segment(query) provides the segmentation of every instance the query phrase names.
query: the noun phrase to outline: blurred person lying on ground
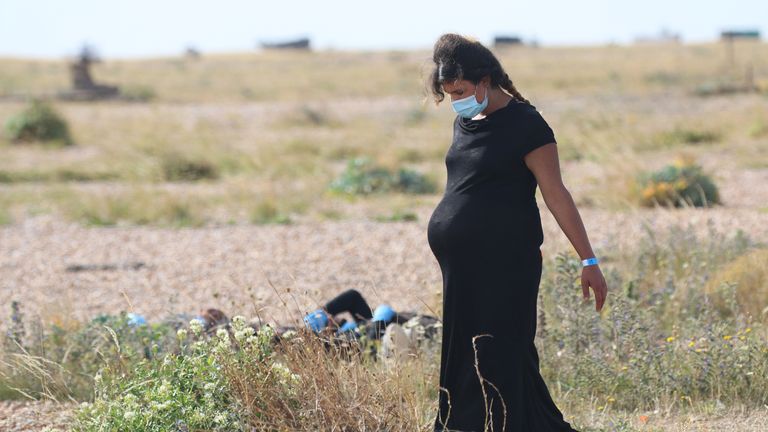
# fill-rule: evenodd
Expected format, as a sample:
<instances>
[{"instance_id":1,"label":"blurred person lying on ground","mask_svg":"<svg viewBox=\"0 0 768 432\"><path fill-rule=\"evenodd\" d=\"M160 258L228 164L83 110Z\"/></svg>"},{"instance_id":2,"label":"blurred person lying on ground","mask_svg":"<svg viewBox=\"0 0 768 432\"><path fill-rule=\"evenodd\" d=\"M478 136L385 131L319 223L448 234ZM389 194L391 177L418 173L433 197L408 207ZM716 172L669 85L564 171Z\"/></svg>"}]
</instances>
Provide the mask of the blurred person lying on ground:
<instances>
[{"instance_id":1,"label":"blurred person lying on ground","mask_svg":"<svg viewBox=\"0 0 768 432\"><path fill-rule=\"evenodd\" d=\"M414 348L426 341L433 341L440 333L440 320L436 317L415 312L396 312L389 304L380 304L375 310L371 310L370 306L360 292L354 289L348 289L313 311L303 317L304 326L319 335L328 336L330 341L366 340L374 342L370 347L371 353L376 355L377 347L381 347L385 356L398 345L402 352ZM177 329L188 324L192 321L200 321L205 334L214 334L220 327L231 332L230 320L224 312L215 308L209 308L196 315L178 314L164 321ZM270 326L274 332L273 342L278 343L284 338L296 333L297 326L262 323L258 318L248 323L255 333L263 326ZM146 324L145 318L138 314L128 313L129 325L136 326ZM340 316L345 313L349 314L350 319Z\"/></svg>"},{"instance_id":2,"label":"blurred person lying on ground","mask_svg":"<svg viewBox=\"0 0 768 432\"><path fill-rule=\"evenodd\" d=\"M377 341L382 340L380 344L373 344L371 348L374 354L378 345L382 348L384 356L388 356L388 352L396 347L403 351L414 348L427 340L433 340L438 335L441 323L437 317L422 314L415 312L396 312L390 305L382 304L372 311L362 294L354 289L348 289L327 302L324 306L305 315L303 319L305 326L317 333L329 333L343 340L365 338L370 341ZM353 319L340 318L337 316L345 312L349 314Z\"/></svg>"}]
</instances>

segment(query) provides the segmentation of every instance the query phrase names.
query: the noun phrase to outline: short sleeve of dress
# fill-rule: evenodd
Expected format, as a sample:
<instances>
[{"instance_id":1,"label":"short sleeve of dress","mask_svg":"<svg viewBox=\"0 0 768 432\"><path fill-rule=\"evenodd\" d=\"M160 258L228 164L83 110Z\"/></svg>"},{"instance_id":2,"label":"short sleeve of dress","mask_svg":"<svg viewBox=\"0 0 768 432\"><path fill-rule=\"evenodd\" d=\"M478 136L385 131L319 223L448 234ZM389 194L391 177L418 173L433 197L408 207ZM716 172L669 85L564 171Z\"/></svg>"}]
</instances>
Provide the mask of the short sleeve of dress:
<instances>
[{"instance_id":1,"label":"short sleeve of dress","mask_svg":"<svg viewBox=\"0 0 768 432\"><path fill-rule=\"evenodd\" d=\"M520 151L520 155L523 156L535 149L549 143L557 143L553 131L541 114L535 107L529 107L526 111L523 121L523 137Z\"/></svg>"}]
</instances>

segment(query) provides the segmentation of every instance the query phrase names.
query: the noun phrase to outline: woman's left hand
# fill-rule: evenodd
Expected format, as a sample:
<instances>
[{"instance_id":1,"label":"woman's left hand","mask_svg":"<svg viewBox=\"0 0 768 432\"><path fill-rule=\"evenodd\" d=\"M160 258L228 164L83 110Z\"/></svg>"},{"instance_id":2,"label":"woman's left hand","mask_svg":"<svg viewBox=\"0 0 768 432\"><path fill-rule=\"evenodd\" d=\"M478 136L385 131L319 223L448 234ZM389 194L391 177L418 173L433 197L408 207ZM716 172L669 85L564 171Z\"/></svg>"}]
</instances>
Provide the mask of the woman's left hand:
<instances>
[{"instance_id":1,"label":"woman's left hand","mask_svg":"<svg viewBox=\"0 0 768 432\"><path fill-rule=\"evenodd\" d=\"M599 267L595 264L586 266L582 269L581 281L584 299L589 300L589 287L592 287L595 294L596 301L595 305L598 312L602 309L604 303L607 295L607 284Z\"/></svg>"}]
</instances>

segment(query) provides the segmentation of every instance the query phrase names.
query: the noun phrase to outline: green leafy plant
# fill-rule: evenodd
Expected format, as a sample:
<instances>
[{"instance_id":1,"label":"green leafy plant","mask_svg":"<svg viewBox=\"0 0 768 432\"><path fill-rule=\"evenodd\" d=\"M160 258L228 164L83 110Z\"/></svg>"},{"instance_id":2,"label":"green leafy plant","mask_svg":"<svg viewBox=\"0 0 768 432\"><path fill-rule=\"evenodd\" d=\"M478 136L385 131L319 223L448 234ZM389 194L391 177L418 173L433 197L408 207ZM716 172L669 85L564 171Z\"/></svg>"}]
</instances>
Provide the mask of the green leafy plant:
<instances>
[{"instance_id":1,"label":"green leafy plant","mask_svg":"<svg viewBox=\"0 0 768 432\"><path fill-rule=\"evenodd\" d=\"M12 142L21 143L39 141L57 143L61 145L72 145L73 143L68 126L64 118L46 101L35 99L21 112L11 117L6 121L5 128L8 135Z\"/></svg>"},{"instance_id":2,"label":"green leafy plant","mask_svg":"<svg viewBox=\"0 0 768 432\"><path fill-rule=\"evenodd\" d=\"M221 328L214 338L208 339L202 334L201 327L192 325L190 329L192 334L185 328L178 330L176 334L180 345L180 351L164 355L161 361L143 360L127 371L117 365L110 365L95 376L95 401L81 404L75 413L76 423L74 431L83 432L110 430L132 431L163 430L198 430L231 431L246 430L242 425L237 411L238 405L229 388L223 373L221 361L223 355L230 352L230 338L227 330ZM264 340L252 335L248 342L255 345Z\"/></svg>"},{"instance_id":3,"label":"green leafy plant","mask_svg":"<svg viewBox=\"0 0 768 432\"><path fill-rule=\"evenodd\" d=\"M436 189L435 183L422 174L412 170L401 168L394 173L387 169L376 165L367 157L359 157L348 161L345 171L331 183L329 188L333 191L351 194L364 194L394 192L398 192L416 194L433 193Z\"/></svg>"},{"instance_id":4,"label":"green leafy plant","mask_svg":"<svg viewBox=\"0 0 768 432\"><path fill-rule=\"evenodd\" d=\"M637 181L642 191L641 205L646 206L660 205L664 206L681 207L686 205L698 207L710 206L721 203L718 190L713 181L708 175L702 172L702 168L689 160L678 159L672 165L668 165L657 171L638 175Z\"/></svg>"}]
</instances>

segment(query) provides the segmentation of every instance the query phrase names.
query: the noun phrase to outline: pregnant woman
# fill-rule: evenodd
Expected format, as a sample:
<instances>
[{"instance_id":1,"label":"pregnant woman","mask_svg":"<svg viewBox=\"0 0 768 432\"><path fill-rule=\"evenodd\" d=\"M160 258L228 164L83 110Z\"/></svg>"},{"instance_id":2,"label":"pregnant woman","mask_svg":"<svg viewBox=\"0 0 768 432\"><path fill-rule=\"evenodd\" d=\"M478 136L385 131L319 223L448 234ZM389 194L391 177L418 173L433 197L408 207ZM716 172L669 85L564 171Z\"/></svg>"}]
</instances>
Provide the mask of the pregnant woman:
<instances>
[{"instance_id":1,"label":"pregnant woman","mask_svg":"<svg viewBox=\"0 0 768 432\"><path fill-rule=\"evenodd\" d=\"M534 344L538 290L541 277L543 232L535 195L537 184L549 209L583 261L581 280L584 299L589 299L589 286L593 289L598 313L602 309L607 293L607 286L592 250L578 211L561 178L554 134L539 112L518 92L492 52L477 41L454 34L444 34L435 43L433 55L434 66L429 85L437 105L448 93L457 116L453 124L453 141L446 154L447 182L444 196L433 212L428 224L428 242L440 266L443 280L443 332L440 372L439 410L434 423L434 431L488 431L541 432L574 431L553 401L539 371L539 358Z\"/></svg>"}]
</instances>

